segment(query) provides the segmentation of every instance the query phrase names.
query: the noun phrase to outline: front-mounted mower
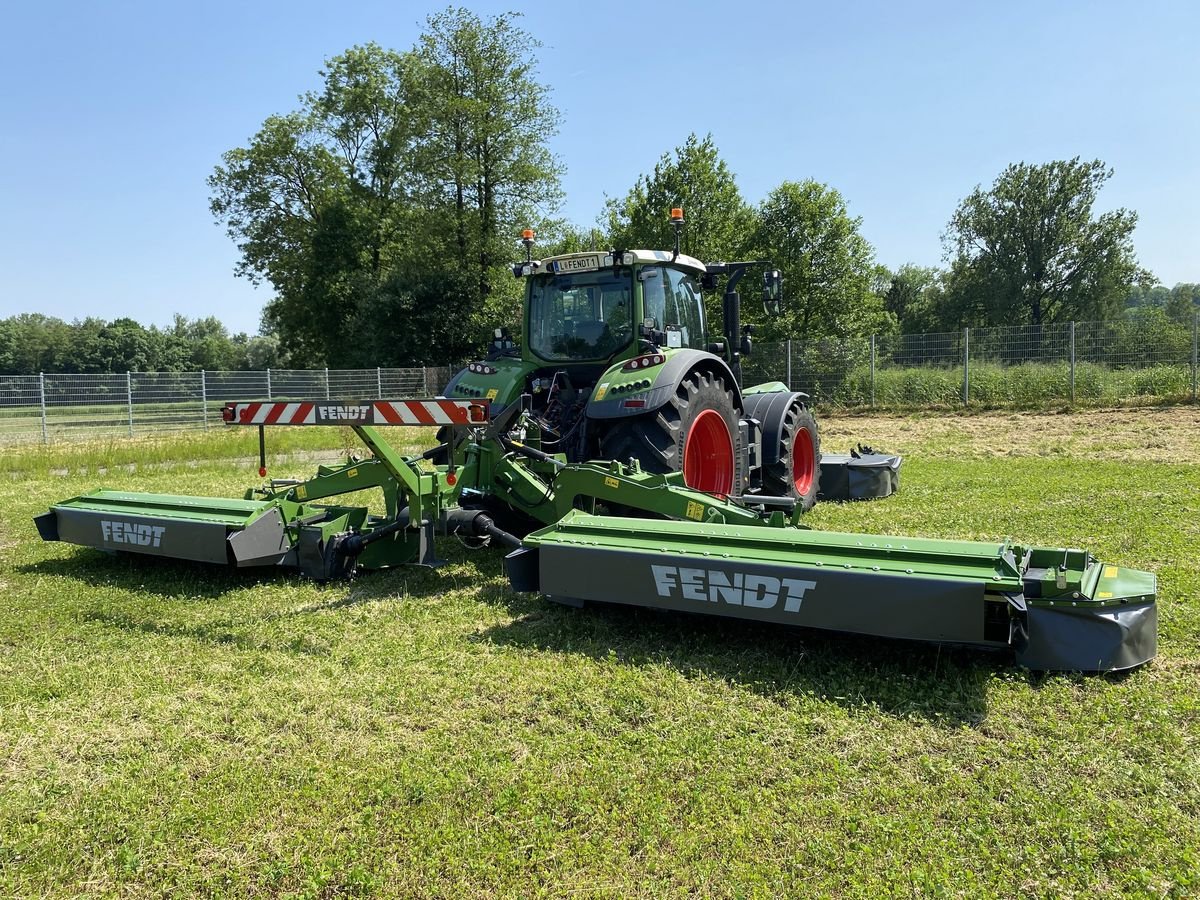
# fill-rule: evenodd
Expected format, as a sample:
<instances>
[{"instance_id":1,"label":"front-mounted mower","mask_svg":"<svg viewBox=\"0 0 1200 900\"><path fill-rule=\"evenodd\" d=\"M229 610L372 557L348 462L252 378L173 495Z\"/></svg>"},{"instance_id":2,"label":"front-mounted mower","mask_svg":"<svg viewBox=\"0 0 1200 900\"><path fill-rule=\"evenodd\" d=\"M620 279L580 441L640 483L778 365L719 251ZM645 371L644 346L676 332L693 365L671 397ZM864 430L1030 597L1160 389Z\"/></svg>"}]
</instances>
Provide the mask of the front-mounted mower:
<instances>
[{"instance_id":1,"label":"front-mounted mower","mask_svg":"<svg viewBox=\"0 0 1200 900\"><path fill-rule=\"evenodd\" d=\"M1109 671L1138 666L1156 655L1155 575L1100 562L1084 550L814 531L800 521L819 489L844 496L885 496L894 486L898 459L842 457L825 472L814 422L803 397L777 384L741 389L738 359L751 348L737 317L737 293L726 284L724 341L707 341L699 290L722 274L734 285L751 263L703 265L676 252L618 251L527 261L517 268L527 282L523 349L500 333L489 356L454 376L443 397L433 399L230 403L223 412L229 424L266 428L347 424L370 451L302 480L271 480L237 500L98 491L59 503L36 520L42 537L101 549L232 565L285 567L322 581L404 564L437 566L436 536L455 535L469 547L503 546L512 587L576 607L590 601L629 604L872 635L1012 650L1018 663L1034 669ZM437 426L439 443L420 456L399 455L383 436L386 426ZM381 492L376 511L335 501L365 488ZM767 306L778 303L778 276L769 269L764 281Z\"/></svg>"}]
</instances>

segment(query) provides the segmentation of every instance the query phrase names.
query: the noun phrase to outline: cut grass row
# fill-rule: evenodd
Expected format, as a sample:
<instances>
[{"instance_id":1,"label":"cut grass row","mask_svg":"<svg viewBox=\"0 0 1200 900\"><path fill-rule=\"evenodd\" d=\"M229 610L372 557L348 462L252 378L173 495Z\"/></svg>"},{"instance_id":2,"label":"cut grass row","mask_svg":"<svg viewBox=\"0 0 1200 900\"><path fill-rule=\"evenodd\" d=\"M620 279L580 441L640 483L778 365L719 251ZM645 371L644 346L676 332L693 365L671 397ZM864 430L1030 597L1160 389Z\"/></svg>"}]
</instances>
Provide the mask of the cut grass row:
<instances>
[{"instance_id":1,"label":"cut grass row","mask_svg":"<svg viewBox=\"0 0 1200 900\"><path fill-rule=\"evenodd\" d=\"M507 590L498 555L439 543L450 563L437 571L402 569L336 585L123 558L38 541L28 518L56 500L97 485L68 458L0 484L4 618L0 620L0 896L190 896L783 895L1189 896L1200 888L1200 785L1195 777L1200 728L1200 526L1196 514L1200 439L1173 464L1147 460L1128 420L1124 450L1099 462L1080 454L1041 455L1044 447L1097 427L1090 417L963 416L830 420L826 443L882 437L907 453L902 494L881 503L818 507L810 520L817 527L1088 546L1101 556L1160 574L1161 658L1125 677L1036 676L1013 669L1007 657L611 607L571 610ZM210 460L192 467L115 446L103 458L137 464L107 486L239 496L251 474L219 461L254 449L182 444ZM1140 423L1148 444L1173 411L1153 410ZM1195 418L1176 423L1181 439L1200 436Z\"/></svg>"}]
</instances>

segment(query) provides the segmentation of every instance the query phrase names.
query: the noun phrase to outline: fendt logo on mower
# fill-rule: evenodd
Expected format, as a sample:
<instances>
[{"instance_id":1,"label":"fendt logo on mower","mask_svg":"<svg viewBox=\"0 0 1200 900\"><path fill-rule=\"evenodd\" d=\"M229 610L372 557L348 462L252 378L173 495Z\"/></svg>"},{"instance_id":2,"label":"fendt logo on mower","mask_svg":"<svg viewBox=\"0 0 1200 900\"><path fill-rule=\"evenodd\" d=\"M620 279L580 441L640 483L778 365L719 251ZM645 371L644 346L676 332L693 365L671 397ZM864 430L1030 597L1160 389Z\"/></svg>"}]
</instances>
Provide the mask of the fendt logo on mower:
<instances>
[{"instance_id":1,"label":"fendt logo on mower","mask_svg":"<svg viewBox=\"0 0 1200 900\"><path fill-rule=\"evenodd\" d=\"M786 578L782 579L767 575L662 565L651 565L658 596L663 597L679 596L687 600L716 603L721 602L732 605L763 609L773 609L783 597L785 612L798 612L806 592L816 588L816 581Z\"/></svg>"},{"instance_id":2,"label":"fendt logo on mower","mask_svg":"<svg viewBox=\"0 0 1200 900\"><path fill-rule=\"evenodd\" d=\"M159 526L117 521L100 520L100 524L104 543L127 544L145 546L160 547L165 530L165 526Z\"/></svg>"}]
</instances>

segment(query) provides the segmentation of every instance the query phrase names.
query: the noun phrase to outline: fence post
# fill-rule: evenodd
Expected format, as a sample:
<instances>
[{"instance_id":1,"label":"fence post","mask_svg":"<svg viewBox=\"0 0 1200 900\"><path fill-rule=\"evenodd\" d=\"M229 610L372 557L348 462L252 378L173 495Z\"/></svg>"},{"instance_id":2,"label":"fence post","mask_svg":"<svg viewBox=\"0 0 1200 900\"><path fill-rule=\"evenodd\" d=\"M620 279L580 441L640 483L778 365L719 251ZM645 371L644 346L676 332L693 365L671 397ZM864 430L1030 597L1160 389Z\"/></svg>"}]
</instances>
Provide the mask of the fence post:
<instances>
[{"instance_id":1,"label":"fence post","mask_svg":"<svg viewBox=\"0 0 1200 900\"><path fill-rule=\"evenodd\" d=\"M1198 359L1198 335L1200 335L1200 311L1194 312L1193 323L1192 348L1192 400L1194 404L1197 400L1197 381Z\"/></svg>"},{"instance_id":2,"label":"fence post","mask_svg":"<svg viewBox=\"0 0 1200 900\"><path fill-rule=\"evenodd\" d=\"M376 367L377 383L377 397L381 399L383 398L382 384L381 367Z\"/></svg>"},{"instance_id":3,"label":"fence post","mask_svg":"<svg viewBox=\"0 0 1200 900\"><path fill-rule=\"evenodd\" d=\"M273 400L272 394L271 371L270 366L266 370L266 388L267 400Z\"/></svg>"},{"instance_id":4,"label":"fence post","mask_svg":"<svg viewBox=\"0 0 1200 900\"><path fill-rule=\"evenodd\" d=\"M203 428L208 429L207 402L206 379L206 370L201 370L200 374L201 396L202 406Z\"/></svg>"},{"instance_id":5,"label":"fence post","mask_svg":"<svg viewBox=\"0 0 1200 900\"><path fill-rule=\"evenodd\" d=\"M42 444L50 444L50 432L46 425L46 372L37 372L37 397L42 405ZM1192 393L1194 399L1195 393L1194 387ZM1193 386L1195 383L1195 379L1193 379Z\"/></svg>"},{"instance_id":6,"label":"fence post","mask_svg":"<svg viewBox=\"0 0 1200 900\"><path fill-rule=\"evenodd\" d=\"M134 433L134 419L132 393L132 385L131 372L127 370L127 392L128 414L128 432L131 438Z\"/></svg>"},{"instance_id":7,"label":"fence post","mask_svg":"<svg viewBox=\"0 0 1200 900\"><path fill-rule=\"evenodd\" d=\"M1076 397L1076 324L1073 320L1070 324L1070 401L1072 406L1074 406Z\"/></svg>"},{"instance_id":8,"label":"fence post","mask_svg":"<svg viewBox=\"0 0 1200 900\"><path fill-rule=\"evenodd\" d=\"M786 352L787 356L786 361L786 383L788 390L792 390L792 340L789 338L786 343Z\"/></svg>"},{"instance_id":9,"label":"fence post","mask_svg":"<svg viewBox=\"0 0 1200 900\"><path fill-rule=\"evenodd\" d=\"M872 334L870 341L870 406L875 407L875 384L876 362L876 335Z\"/></svg>"},{"instance_id":10,"label":"fence post","mask_svg":"<svg viewBox=\"0 0 1200 900\"><path fill-rule=\"evenodd\" d=\"M324 369L325 395L325 399L330 401L330 393L329 370L327 366Z\"/></svg>"},{"instance_id":11,"label":"fence post","mask_svg":"<svg viewBox=\"0 0 1200 900\"><path fill-rule=\"evenodd\" d=\"M964 406L969 405L969 328L964 326L963 333L963 381L962 398Z\"/></svg>"},{"instance_id":12,"label":"fence post","mask_svg":"<svg viewBox=\"0 0 1200 900\"><path fill-rule=\"evenodd\" d=\"M422 366L422 396L427 397L429 393L428 382L428 366Z\"/></svg>"}]
</instances>

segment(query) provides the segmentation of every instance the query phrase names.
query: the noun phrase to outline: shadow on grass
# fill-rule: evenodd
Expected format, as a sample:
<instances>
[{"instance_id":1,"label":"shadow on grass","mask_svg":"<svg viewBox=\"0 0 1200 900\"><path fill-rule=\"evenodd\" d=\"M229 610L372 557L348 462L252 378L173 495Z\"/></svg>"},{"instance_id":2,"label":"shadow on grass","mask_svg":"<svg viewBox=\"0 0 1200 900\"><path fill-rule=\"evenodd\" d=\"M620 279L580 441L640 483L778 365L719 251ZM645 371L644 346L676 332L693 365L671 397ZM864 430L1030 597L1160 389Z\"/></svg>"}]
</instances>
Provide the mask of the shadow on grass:
<instances>
[{"instance_id":1,"label":"shadow on grass","mask_svg":"<svg viewBox=\"0 0 1200 900\"><path fill-rule=\"evenodd\" d=\"M17 571L33 575L46 575L73 579L96 588L111 587L146 594L169 600L219 600L227 594L267 583L279 582L295 576L280 569L269 567L238 570L209 564L129 553L113 554L87 548L80 548L69 556L43 560L18 567Z\"/></svg>"},{"instance_id":2,"label":"shadow on grass","mask_svg":"<svg viewBox=\"0 0 1200 900\"><path fill-rule=\"evenodd\" d=\"M916 718L947 727L977 726L986 718L988 683L998 676L1024 680L1027 674L1015 669L1011 654L837 633L619 605L589 604L581 610L561 606L535 596L486 590L483 600L506 605L516 619L483 632L476 639L504 646L545 653L569 653L625 665L670 667L687 677L719 678L746 688L775 702L787 705L799 698L813 698L850 708L876 710L901 718Z\"/></svg>"},{"instance_id":3,"label":"shadow on grass","mask_svg":"<svg viewBox=\"0 0 1200 900\"><path fill-rule=\"evenodd\" d=\"M979 725L986 716L988 681L1005 676L1029 681L1035 687L1044 679L1015 670L1009 654L759 624L740 620L594 603L581 610L564 607L534 595L513 593L504 581L500 553L470 554L471 569L463 575L411 567L363 575L333 595L301 606L203 622L166 622L132 611L97 609L83 614L85 620L132 632L179 637L251 651L275 651L320 656L330 651L302 636L275 643L247 633L255 624L315 614L403 596L406 602L432 599L470 583L478 584L477 601L504 607L514 619L468 638L531 652L573 654L635 666L667 666L688 677L720 678L784 705L802 696L952 727ZM274 569L238 570L150 557L118 556L86 551L21 567L27 573L65 577L98 587L112 587L169 601L212 601L259 585L295 583L296 574ZM467 552L448 543L438 547L452 564L468 560Z\"/></svg>"}]
</instances>

